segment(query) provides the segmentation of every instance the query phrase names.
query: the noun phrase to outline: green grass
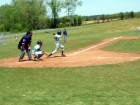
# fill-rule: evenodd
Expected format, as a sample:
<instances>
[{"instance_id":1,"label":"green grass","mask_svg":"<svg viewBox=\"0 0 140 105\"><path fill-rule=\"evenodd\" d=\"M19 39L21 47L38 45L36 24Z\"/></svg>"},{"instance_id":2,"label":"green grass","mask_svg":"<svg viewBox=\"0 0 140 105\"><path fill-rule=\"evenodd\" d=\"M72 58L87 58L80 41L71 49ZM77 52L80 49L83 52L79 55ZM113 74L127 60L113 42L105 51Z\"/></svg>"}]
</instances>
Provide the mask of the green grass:
<instances>
[{"instance_id":1,"label":"green grass","mask_svg":"<svg viewBox=\"0 0 140 105\"><path fill-rule=\"evenodd\" d=\"M104 49L106 50L118 52L127 52L136 53L140 53L140 39L136 39L138 40L122 40L116 43L114 43L110 45L109 45L105 48Z\"/></svg>"},{"instance_id":2,"label":"green grass","mask_svg":"<svg viewBox=\"0 0 140 105\"><path fill-rule=\"evenodd\" d=\"M0 105L140 105L140 75L139 77L140 71L140 61L134 61L136 62L122 63L123 64L109 65L97 66L73 68L45 68L41 69L33 68L35 69L11 68L12 69L6 68L0 68ZM69 36L69 40L67 44L65 44L65 48L66 52L89 46L98 42L106 38L121 36L130 35L130 36L135 35L133 36L139 35L139 31L138 33L134 28L140 25L140 19L129 19L131 20L116 21L108 23L100 24L96 24L84 26L80 27L68 28ZM129 41L121 41L109 46L105 49L109 50L113 50L127 52L139 52L139 44L140 44L139 40L133 40ZM20 52L17 49L17 45L18 41L12 38L3 43L0 47L0 52L1 54L0 59L18 56ZM33 41L32 46L39 39L43 40L43 49L49 52L53 50L54 44L53 40L52 35L48 35L44 33L40 33L33 36Z\"/></svg>"},{"instance_id":3,"label":"green grass","mask_svg":"<svg viewBox=\"0 0 140 105\"><path fill-rule=\"evenodd\" d=\"M139 34L139 32L137 32L135 28L139 26L140 26L140 23L136 21L140 21L140 19L130 19L126 20L120 21L115 21L107 23L101 24L95 24L78 27L70 28L67 29L69 34L69 36L68 43L63 45L65 45L65 51L67 52L79 49L80 48L86 47L90 45L94 44L106 38L121 36L128 35L134 35L134 36ZM12 39L6 40L6 41L3 45L2 43L0 50L1 54L0 59L2 58L6 58L18 56L19 55L19 51L17 50L17 46L18 40L15 40L14 38L10 38ZM43 40L43 49L48 52L51 52L54 48L55 47L53 38L54 37L50 34L43 33L33 34L33 41L32 46L34 45L36 41L40 39Z\"/></svg>"},{"instance_id":4,"label":"green grass","mask_svg":"<svg viewBox=\"0 0 140 105\"><path fill-rule=\"evenodd\" d=\"M139 105L140 103L140 75L139 77L140 71L140 67L139 65L140 61L137 62L114 65L98 66L94 67L76 68L65 68L57 69L59 68L35 69L14 69L16 68L11 69L1 68L0 73L0 104L3 105Z\"/></svg>"}]
</instances>

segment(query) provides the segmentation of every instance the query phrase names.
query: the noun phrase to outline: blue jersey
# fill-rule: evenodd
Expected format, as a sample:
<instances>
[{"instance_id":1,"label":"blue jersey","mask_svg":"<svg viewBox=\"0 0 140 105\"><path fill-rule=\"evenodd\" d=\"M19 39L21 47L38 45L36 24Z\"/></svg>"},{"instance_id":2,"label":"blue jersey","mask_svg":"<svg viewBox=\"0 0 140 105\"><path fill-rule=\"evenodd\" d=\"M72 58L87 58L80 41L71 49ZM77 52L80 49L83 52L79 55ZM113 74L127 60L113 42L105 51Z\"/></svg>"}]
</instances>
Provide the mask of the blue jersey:
<instances>
[{"instance_id":1,"label":"blue jersey","mask_svg":"<svg viewBox=\"0 0 140 105\"><path fill-rule=\"evenodd\" d=\"M26 36L23 36L21 40L19 42L18 47L20 50L23 45L25 49L28 49L30 47L31 43L31 37L27 36L29 35L24 35Z\"/></svg>"},{"instance_id":2,"label":"blue jersey","mask_svg":"<svg viewBox=\"0 0 140 105\"><path fill-rule=\"evenodd\" d=\"M63 35L66 35L67 37L67 31L63 31Z\"/></svg>"}]
</instances>

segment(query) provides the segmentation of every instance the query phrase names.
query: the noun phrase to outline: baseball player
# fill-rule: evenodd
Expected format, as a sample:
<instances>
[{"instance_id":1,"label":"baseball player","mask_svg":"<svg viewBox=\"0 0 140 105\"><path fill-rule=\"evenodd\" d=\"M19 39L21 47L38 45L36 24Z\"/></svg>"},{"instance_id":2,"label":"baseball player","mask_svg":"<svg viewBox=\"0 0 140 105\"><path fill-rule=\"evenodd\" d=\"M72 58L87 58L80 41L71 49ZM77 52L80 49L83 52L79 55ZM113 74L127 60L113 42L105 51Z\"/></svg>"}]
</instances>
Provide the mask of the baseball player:
<instances>
[{"instance_id":1,"label":"baseball player","mask_svg":"<svg viewBox=\"0 0 140 105\"><path fill-rule=\"evenodd\" d=\"M39 60L44 54L44 53L41 49L42 45L42 41L40 40L39 39L36 43L36 44L33 49L32 52L32 53L34 56L34 60Z\"/></svg>"},{"instance_id":2,"label":"baseball player","mask_svg":"<svg viewBox=\"0 0 140 105\"><path fill-rule=\"evenodd\" d=\"M55 34L54 32L53 36L54 35L55 44L55 48L53 52L48 55L48 57L49 57L54 54L60 49L61 49L61 54L64 58L65 57L64 52L64 47L61 43L61 35L59 34Z\"/></svg>"},{"instance_id":3,"label":"baseball player","mask_svg":"<svg viewBox=\"0 0 140 105\"><path fill-rule=\"evenodd\" d=\"M58 30L57 33L59 35L63 34L62 33L61 30Z\"/></svg>"},{"instance_id":4,"label":"baseball player","mask_svg":"<svg viewBox=\"0 0 140 105\"><path fill-rule=\"evenodd\" d=\"M25 53L25 51L28 55L28 59L31 60L32 60L31 51L30 53L30 48L32 37L32 32L27 32L21 39L19 42L18 47L19 50L21 50L21 53L19 58L19 62L21 62L23 60Z\"/></svg>"},{"instance_id":5,"label":"baseball player","mask_svg":"<svg viewBox=\"0 0 140 105\"><path fill-rule=\"evenodd\" d=\"M64 43L68 42L67 41L68 34L66 29L65 28L63 32L64 38Z\"/></svg>"}]
</instances>

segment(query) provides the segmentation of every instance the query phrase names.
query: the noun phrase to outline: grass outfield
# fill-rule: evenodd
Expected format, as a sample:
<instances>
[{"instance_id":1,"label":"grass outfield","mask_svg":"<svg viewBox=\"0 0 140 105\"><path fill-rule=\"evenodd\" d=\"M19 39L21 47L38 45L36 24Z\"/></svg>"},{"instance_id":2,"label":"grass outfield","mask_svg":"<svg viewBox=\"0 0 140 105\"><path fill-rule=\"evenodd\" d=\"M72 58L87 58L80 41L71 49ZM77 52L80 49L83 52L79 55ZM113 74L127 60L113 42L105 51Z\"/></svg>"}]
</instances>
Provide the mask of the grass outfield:
<instances>
[{"instance_id":1,"label":"grass outfield","mask_svg":"<svg viewBox=\"0 0 140 105\"><path fill-rule=\"evenodd\" d=\"M110 23L98 24L88 25L79 27L69 28L67 29L69 34L69 37L68 42L69 43L65 44L65 50L66 52L78 49L79 48L87 47L88 46L96 43L106 38L119 36L128 35L137 35L140 33L136 31L136 27L140 26L140 23L137 21L140 21L140 19L127 19L129 20L118 21L108 22ZM6 58L18 56L20 52L17 50L17 46L18 40L15 40L14 37L13 37L1 44L1 46L0 50L1 54L0 58ZM40 39L43 40L43 49L48 52L51 52L54 48L54 42L53 38L51 34L41 33L37 33L39 34L34 34L33 38L33 42L32 45L34 45L36 41Z\"/></svg>"},{"instance_id":2,"label":"grass outfield","mask_svg":"<svg viewBox=\"0 0 140 105\"><path fill-rule=\"evenodd\" d=\"M5 68L0 68L0 105L140 105L140 75L139 77L140 71L140 61L136 61L134 62L125 63L114 65L109 65L75 68L54 68L34 69L12 68L13 69ZM139 35L139 32L135 31L135 27L140 26L139 19L131 19L133 20L116 21L108 23L100 24L96 24L79 27L71 28L68 29L69 34L70 34L68 43L65 46L67 52L88 46L98 42L106 38L127 35ZM12 38L1 44L0 50L1 54L0 58L7 58L17 56L19 55L19 51L16 48L18 41ZM42 33L33 35L33 45L38 38L44 41L44 49L48 51L52 50L54 46L52 36ZM127 48L133 50L128 43L135 46L133 49L134 52L138 51L139 45L139 40L131 41L133 40L129 41L119 42L118 48L122 49L122 51L130 51L123 48L127 46ZM127 43L125 44L120 44L122 43ZM113 50L113 48L110 49Z\"/></svg>"},{"instance_id":3,"label":"grass outfield","mask_svg":"<svg viewBox=\"0 0 140 105\"><path fill-rule=\"evenodd\" d=\"M113 44L109 45L105 48L104 49L106 50L118 52L126 52L130 53L128 52L135 53L140 53L140 39L136 39L138 40L123 40L116 43L111 43Z\"/></svg>"},{"instance_id":4,"label":"grass outfield","mask_svg":"<svg viewBox=\"0 0 140 105\"><path fill-rule=\"evenodd\" d=\"M65 68L57 69L59 68L35 69L14 69L16 68L11 69L1 68L0 73L0 105L139 105L140 103L140 75L139 77L140 71L140 61L135 62L123 64L112 65L98 66L94 67L74 68Z\"/></svg>"}]
</instances>

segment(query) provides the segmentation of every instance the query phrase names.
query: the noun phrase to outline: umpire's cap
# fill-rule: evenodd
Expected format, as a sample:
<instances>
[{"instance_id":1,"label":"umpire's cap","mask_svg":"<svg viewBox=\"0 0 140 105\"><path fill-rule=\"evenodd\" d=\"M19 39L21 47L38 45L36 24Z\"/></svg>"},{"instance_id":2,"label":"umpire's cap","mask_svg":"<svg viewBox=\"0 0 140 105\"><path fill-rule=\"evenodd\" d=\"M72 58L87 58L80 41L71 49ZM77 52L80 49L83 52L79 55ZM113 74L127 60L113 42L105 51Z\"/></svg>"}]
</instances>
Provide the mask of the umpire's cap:
<instances>
[{"instance_id":1,"label":"umpire's cap","mask_svg":"<svg viewBox=\"0 0 140 105\"><path fill-rule=\"evenodd\" d=\"M29 31L25 34L28 35L32 36L32 32L30 31Z\"/></svg>"}]
</instances>

